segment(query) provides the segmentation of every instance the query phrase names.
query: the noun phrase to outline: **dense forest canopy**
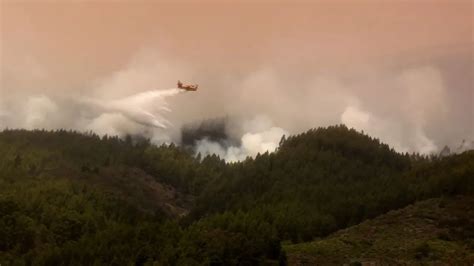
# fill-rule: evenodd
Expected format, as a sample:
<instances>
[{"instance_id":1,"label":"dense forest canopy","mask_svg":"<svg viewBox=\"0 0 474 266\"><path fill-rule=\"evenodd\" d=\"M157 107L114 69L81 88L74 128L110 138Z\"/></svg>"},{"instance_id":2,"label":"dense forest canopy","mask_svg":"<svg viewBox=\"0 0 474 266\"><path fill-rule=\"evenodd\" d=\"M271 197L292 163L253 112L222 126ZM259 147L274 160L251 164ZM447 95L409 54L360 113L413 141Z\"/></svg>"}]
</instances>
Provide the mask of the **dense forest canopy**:
<instances>
[{"instance_id":1,"label":"dense forest canopy","mask_svg":"<svg viewBox=\"0 0 474 266\"><path fill-rule=\"evenodd\" d=\"M64 130L50 131L5 130L0 133L0 265L108 264L117 265L131 264L188 265L235 265L286 264L286 256L281 247L283 243L299 243L326 236L336 231L424 199L443 196L472 195L474 191L474 151L443 157L400 154L378 140L342 125L312 129L301 134L282 138L277 152L261 154L238 163L227 163L216 155L202 156L174 144L155 146L146 139L128 137L123 138L78 133Z\"/></svg>"}]
</instances>

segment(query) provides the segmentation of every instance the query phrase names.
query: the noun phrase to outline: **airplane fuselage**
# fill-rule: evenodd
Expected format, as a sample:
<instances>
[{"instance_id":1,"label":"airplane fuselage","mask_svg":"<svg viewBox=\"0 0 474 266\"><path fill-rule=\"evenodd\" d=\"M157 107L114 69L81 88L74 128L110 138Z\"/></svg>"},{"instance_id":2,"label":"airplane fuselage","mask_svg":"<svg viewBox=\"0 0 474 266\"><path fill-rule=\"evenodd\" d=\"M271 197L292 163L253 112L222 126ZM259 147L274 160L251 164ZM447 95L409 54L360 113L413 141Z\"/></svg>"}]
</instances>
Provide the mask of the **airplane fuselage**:
<instances>
[{"instance_id":1,"label":"airplane fuselage","mask_svg":"<svg viewBox=\"0 0 474 266\"><path fill-rule=\"evenodd\" d=\"M196 84L184 84L179 81L178 81L177 85L179 89L182 89L188 91L197 91L198 87L198 85Z\"/></svg>"}]
</instances>

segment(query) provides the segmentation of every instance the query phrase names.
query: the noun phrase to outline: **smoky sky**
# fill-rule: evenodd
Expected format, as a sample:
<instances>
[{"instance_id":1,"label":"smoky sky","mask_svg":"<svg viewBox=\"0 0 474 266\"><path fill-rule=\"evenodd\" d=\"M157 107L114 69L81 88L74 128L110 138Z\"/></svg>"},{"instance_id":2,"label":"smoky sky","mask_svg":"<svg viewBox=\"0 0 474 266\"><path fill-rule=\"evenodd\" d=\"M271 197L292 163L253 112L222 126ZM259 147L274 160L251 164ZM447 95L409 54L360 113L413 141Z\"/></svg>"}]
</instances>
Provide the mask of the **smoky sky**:
<instances>
[{"instance_id":1,"label":"smoky sky","mask_svg":"<svg viewBox=\"0 0 474 266\"><path fill-rule=\"evenodd\" d=\"M233 139L240 139L240 150L229 152L215 145L210 150L209 140L200 143L200 151L213 150L239 159L249 153L273 149L282 134L293 134L315 127L343 123L381 139L400 151L435 152L445 145L456 146L464 139L472 140L474 135L473 76L473 7L470 1L318 1L314 3L202 3L182 2L175 4L145 1L139 3L100 1L83 2L27 2L1 1L0 128L68 128L105 134L143 134L157 141L181 141L181 126L203 120L224 117L230 121L226 133ZM79 99L89 99L109 103L148 91L174 89L177 79L200 84L197 92L174 95L156 103L157 110L165 102L171 112L155 111L170 124L165 128L150 127L131 118L129 111L138 106L131 102L126 112L119 111L99 112ZM152 102L145 112L154 111Z\"/></svg>"}]
</instances>

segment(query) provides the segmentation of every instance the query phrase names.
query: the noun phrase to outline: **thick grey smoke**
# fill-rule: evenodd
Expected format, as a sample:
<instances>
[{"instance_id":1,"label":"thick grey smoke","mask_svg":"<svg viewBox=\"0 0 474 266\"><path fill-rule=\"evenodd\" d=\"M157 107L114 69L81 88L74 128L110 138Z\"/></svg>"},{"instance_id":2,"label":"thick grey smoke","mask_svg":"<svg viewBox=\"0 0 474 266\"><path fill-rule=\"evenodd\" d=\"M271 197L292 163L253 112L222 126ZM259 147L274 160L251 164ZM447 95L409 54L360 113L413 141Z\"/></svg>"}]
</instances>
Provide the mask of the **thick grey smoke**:
<instances>
[{"instance_id":1,"label":"thick grey smoke","mask_svg":"<svg viewBox=\"0 0 474 266\"><path fill-rule=\"evenodd\" d=\"M230 73L221 70L211 73L206 68L163 58L152 52L144 52L135 57L123 68L102 78L86 83L82 88L75 90L54 87L42 89L35 87L34 83L12 82L29 73L43 73L42 78L47 75L47 70L42 70L36 62L33 69L15 67L15 71L7 71L2 68L2 85L0 99L0 128L43 128L47 129L66 128L112 135L139 134L151 138L155 143L180 141L181 127L185 124L210 118L228 116L232 122L228 130L229 135L241 143L226 146L208 139L201 139L196 144L196 152L203 154L215 153L230 161L235 161L267 151L274 151L282 136L299 132L315 127L343 123L381 139L399 151L430 153L439 151L445 144L455 148L463 139L472 140L474 131L471 64L467 63L465 68L452 70L452 62L440 61L412 63L408 65L368 67L341 71L309 71L305 73L273 67L263 67L246 72ZM158 90L172 85L179 79L200 83L200 91L185 93L178 89Z\"/></svg>"}]
</instances>

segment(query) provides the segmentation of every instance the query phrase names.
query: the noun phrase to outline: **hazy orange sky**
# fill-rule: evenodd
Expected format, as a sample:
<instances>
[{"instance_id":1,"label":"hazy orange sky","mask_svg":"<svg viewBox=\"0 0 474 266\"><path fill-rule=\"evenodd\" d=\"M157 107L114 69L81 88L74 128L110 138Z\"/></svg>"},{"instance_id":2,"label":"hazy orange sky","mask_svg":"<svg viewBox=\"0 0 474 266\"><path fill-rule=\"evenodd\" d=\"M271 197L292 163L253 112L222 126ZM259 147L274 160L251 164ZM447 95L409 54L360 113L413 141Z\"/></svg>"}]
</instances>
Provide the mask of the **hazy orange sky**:
<instances>
[{"instance_id":1,"label":"hazy orange sky","mask_svg":"<svg viewBox=\"0 0 474 266\"><path fill-rule=\"evenodd\" d=\"M170 58L209 68L246 69L271 64L284 67L305 69L309 67L321 68L362 63L402 61L409 57L428 57L434 54L447 54L465 52L472 49L472 1L445 0L441 1L316 1L298 4L290 3L273 4L270 0L266 3L196 3L164 4L157 1L65 1L27 1L1 0L1 25L2 55L7 62L19 55L29 55L46 67L58 83L58 75L62 76L65 83L76 83L116 70L126 63L141 49L155 49Z\"/></svg>"},{"instance_id":2,"label":"hazy orange sky","mask_svg":"<svg viewBox=\"0 0 474 266\"><path fill-rule=\"evenodd\" d=\"M3 97L8 110L13 104L4 99L28 97L34 95L60 96L82 94L116 98L153 88L167 88L174 85L177 79L199 83L203 89L197 94L180 98L176 104L186 106L173 113L174 119L183 122L229 114L264 114L293 133L314 126L345 122L347 110L361 110L374 120L386 122L399 130L397 139L409 138L404 130L416 124L423 128L410 129L416 134L428 132L440 143L450 138L460 138L473 135L473 1L443 0L393 0L371 1L348 0L299 2L287 1L241 2L237 1L211 2L202 1L171 3L156 1L40 1L0 0L0 64L0 105ZM384 129L373 130L375 135L395 131L386 125ZM440 125L454 127L452 135L439 130ZM363 121L365 116L358 113L356 127Z\"/></svg>"}]
</instances>

